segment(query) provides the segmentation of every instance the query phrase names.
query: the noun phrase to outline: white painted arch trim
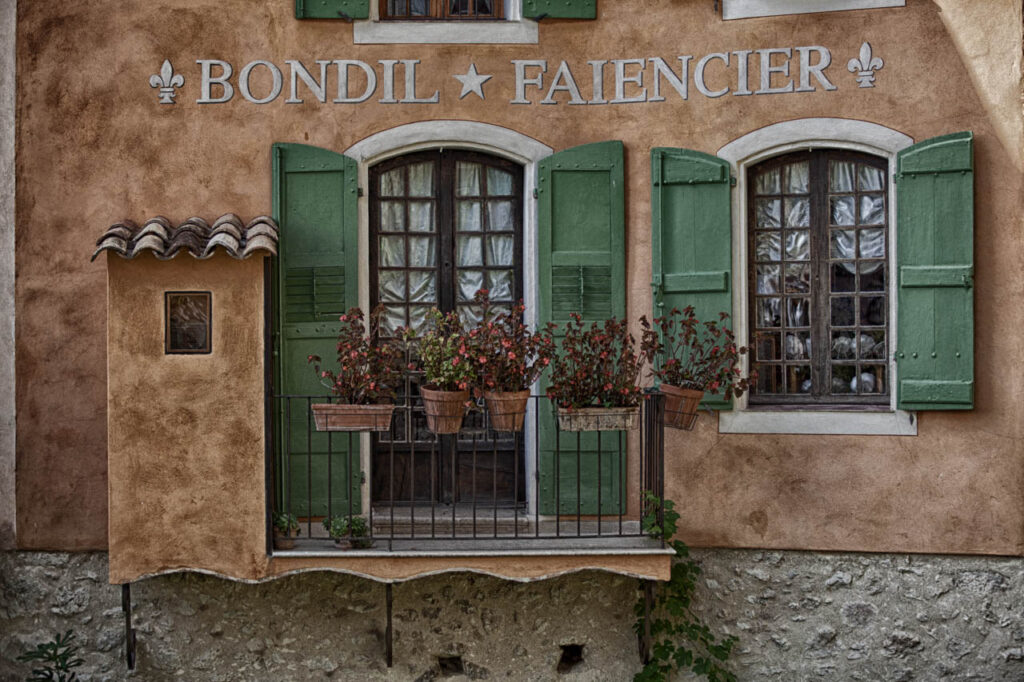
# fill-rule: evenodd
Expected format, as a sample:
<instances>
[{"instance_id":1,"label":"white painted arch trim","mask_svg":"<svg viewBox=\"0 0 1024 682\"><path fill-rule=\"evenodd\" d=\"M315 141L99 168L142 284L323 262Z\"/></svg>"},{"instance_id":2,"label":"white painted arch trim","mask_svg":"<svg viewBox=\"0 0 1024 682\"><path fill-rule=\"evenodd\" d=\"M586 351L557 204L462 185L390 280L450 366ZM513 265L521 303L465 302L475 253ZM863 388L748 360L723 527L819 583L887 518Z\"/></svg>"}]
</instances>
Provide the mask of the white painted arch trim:
<instances>
[{"instance_id":1,"label":"white painted arch trim","mask_svg":"<svg viewBox=\"0 0 1024 682\"><path fill-rule=\"evenodd\" d=\"M804 118L772 124L737 138L718 150L717 155L730 163L737 184L732 196L733 296L734 321L737 337L749 338L746 264L747 260L747 171L749 167L769 158L790 152L819 148L846 149L873 154L889 159L889 180L888 184L890 237L889 272L895 272L896 238L896 201L894 175L896 154L915 142L912 138L896 130L872 122L837 118ZM879 435L917 435L917 422L913 414L895 409L895 394L894 390L889 412L748 410L746 396L736 401L733 411L719 413L719 433L735 433ZM896 329L895 297L890 296L889 316L890 330L889 377L891 386L895 386L893 355Z\"/></svg>"},{"instance_id":2,"label":"white painted arch trim","mask_svg":"<svg viewBox=\"0 0 1024 682\"><path fill-rule=\"evenodd\" d=\"M485 21L379 21L379 8L376 3L371 3L371 14L369 20L353 22L353 40L356 44L538 44L538 22L522 18L521 0L505 0L505 20Z\"/></svg>"}]
</instances>

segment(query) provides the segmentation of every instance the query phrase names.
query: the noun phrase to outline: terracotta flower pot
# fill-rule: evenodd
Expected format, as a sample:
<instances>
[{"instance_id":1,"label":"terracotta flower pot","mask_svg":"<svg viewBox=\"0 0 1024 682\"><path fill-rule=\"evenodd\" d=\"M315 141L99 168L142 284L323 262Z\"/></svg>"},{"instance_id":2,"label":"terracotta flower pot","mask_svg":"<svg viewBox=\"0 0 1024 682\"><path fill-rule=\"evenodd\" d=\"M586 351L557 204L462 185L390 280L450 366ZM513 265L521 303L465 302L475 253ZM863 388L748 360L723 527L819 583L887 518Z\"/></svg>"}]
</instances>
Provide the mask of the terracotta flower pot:
<instances>
[{"instance_id":1,"label":"terracotta flower pot","mask_svg":"<svg viewBox=\"0 0 1024 682\"><path fill-rule=\"evenodd\" d=\"M485 391L484 395L492 428L497 431L522 431L524 423L527 405L530 395L530 390L520 391Z\"/></svg>"},{"instance_id":2,"label":"terracotta flower pot","mask_svg":"<svg viewBox=\"0 0 1024 682\"><path fill-rule=\"evenodd\" d=\"M454 434L460 430L470 393L466 390L460 391L440 391L421 387L420 391L426 415L428 429L437 434Z\"/></svg>"},{"instance_id":3,"label":"terracotta flower pot","mask_svg":"<svg viewBox=\"0 0 1024 682\"><path fill-rule=\"evenodd\" d=\"M295 548L295 538L298 534L298 530L293 531L285 534L275 529L273 537L273 545L275 550L290 550Z\"/></svg>"},{"instance_id":4,"label":"terracotta flower pot","mask_svg":"<svg viewBox=\"0 0 1024 682\"><path fill-rule=\"evenodd\" d=\"M683 388L664 384L660 386L660 391L666 396L665 403L665 424L670 427L685 430L692 430L697 419L699 404L705 392L699 390Z\"/></svg>"},{"instance_id":5,"label":"terracotta flower pot","mask_svg":"<svg viewBox=\"0 0 1024 682\"><path fill-rule=\"evenodd\" d=\"M390 404L360 405L342 404L315 404L311 406L317 431L387 431L390 427L394 405Z\"/></svg>"},{"instance_id":6,"label":"terracotta flower pot","mask_svg":"<svg viewBox=\"0 0 1024 682\"><path fill-rule=\"evenodd\" d=\"M558 407L558 421L559 429L563 431L602 431L631 430L635 428L638 422L639 407L630 407L608 408L601 407L579 408L566 408Z\"/></svg>"},{"instance_id":7,"label":"terracotta flower pot","mask_svg":"<svg viewBox=\"0 0 1024 682\"><path fill-rule=\"evenodd\" d=\"M336 546L340 548L347 546L352 549L365 549L372 548L373 544L373 540L371 538L363 536L345 536L334 539Z\"/></svg>"}]
</instances>

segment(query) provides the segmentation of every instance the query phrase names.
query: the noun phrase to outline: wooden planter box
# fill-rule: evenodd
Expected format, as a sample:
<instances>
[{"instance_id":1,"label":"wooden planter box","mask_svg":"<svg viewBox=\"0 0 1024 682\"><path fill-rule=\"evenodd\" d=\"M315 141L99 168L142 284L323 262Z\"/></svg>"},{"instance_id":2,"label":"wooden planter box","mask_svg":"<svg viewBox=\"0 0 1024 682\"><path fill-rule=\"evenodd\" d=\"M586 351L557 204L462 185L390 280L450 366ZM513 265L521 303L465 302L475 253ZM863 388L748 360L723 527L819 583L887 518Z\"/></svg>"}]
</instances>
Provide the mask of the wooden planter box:
<instances>
[{"instance_id":1,"label":"wooden planter box","mask_svg":"<svg viewBox=\"0 0 1024 682\"><path fill-rule=\"evenodd\" d=\"M360 431L389 431L394 408L394 404L366 405L336 404L314 404L311 406L317 431L341 431L345 432Z\"/></svg>"},{"instance_id":2,"label":"wooden planter box","mask_svg":"<svg viewBox=\"0 0 1024 682\"><path fill-rule=\"evenodd\" d=\"M699 390L682 388L664 384L659 389L665 396L665 425L674 428L684 430L692 430L697 419L699 405L705 392Z\"/></svg>"},{"instance_id":3,"label":"wooden planter box","mask_svg":"<svg viewBox=\"0 0 1024 682\"><path fill-rule=\"evenodd\" d=\"M566 408L558 407L558 423L560 431L608 431L631 430L637 427L640 407L611 408L595 407L589 408Z\"/></svg>"}]
</instances>

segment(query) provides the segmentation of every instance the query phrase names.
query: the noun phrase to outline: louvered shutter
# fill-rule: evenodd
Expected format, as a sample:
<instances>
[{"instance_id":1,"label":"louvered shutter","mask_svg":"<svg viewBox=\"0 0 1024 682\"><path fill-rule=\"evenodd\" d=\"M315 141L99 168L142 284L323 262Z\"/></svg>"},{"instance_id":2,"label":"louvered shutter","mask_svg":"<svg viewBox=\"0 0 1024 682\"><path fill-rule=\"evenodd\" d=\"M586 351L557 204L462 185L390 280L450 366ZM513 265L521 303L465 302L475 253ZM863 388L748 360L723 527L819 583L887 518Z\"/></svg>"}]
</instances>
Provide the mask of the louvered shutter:
<instances>
[{"instance_id":1,"label":"louvered shutter","mask_svg":"<svg viewBox=\"0 0 1024 682\"><path fill-rule=\"evenodd\" d=\"M539 17L550 18L591 19L596 19L596 0L523 0L523 16L527 18L535 18Z\"/></svg>"},{"instance_id":2,"label":"louvered shutter","mask_svg":"<svg viewBox=\"0 0 1024 682\"><path fill-rule=\"evenodd\" d=\"M369 15L369 0L295 0L295 17L302 19L367 19Z\"/></svg>"},{"instance_id":3,"label":"louvered shutter","mask_svg":"<svg viewBox=\"0 0 1024 682\"><path fill-rule=\"evenodd\" d=\"M897 351L898 407L907 410L956 410L973 408L974 378L973 355L973 135L968 131L926 140L904 150L898 155L897 176L897 230L898 296Z\"/></svg>"},{"instance_id":4,"label":"louvered shutter","mask_svg":"<svg viewBox=\"0 0 1024 682\"><path fill-rule=\"evenodd\" d=\"M319 383L306 359L312 354L319 355L329 367L335 363L339 316L351 307L358 305L357 172L355 160L333 152L299 144L275 144L273 148L273 211L280 227L279 257L275 261L275 332L276 392L281 395L326 396L329 391ZM328 498L333 513L347 512L350 495L358 495L358 438L350 455L348 437L311 432L308 400L292 400L278 403L278 434L280 473L279 506L288 503L293 513L323 515L328 512ZM312 510L301 506L312 496Z\"/></svg>"},{"instance_id":5,"label":"louvered shutter","mask_svg":"<svg viewBox=\"0 0 1024 682\"><path fill-rule=\"evenodd\" d=\"M718 320L721 312L732 314L731 281L732 248L731 199L730 193L731 181L729 164L720 158L692 150L655 147L651 152L652 202L652 285L655 317L666 314L674 308L682 309L693 305L699 320ZM731 409L731 403L709 395L702 404L717 409Z\"/></svg>"},{"instance_id":6,"label":"louvered shutter","mask_svg":"<svg viewBox=\"0 0 1024 682\"><path fill-rule=\"evenodd\" d=\"M571 312L580 312L587 322L601 322L611 317L625 317L624 150L620 141L608 141L567 149L541 161L539 169L538 205L539 323L552 322L563 328ZM557 434L552 410L542 403L540 426L540 501L542 513L553 513L557 496L561 513L575 513L578 505L582 513L617 514L625 505L620 484L624 469L624 455L620 459L616 433Z\"/></svg>"}]
</instances>

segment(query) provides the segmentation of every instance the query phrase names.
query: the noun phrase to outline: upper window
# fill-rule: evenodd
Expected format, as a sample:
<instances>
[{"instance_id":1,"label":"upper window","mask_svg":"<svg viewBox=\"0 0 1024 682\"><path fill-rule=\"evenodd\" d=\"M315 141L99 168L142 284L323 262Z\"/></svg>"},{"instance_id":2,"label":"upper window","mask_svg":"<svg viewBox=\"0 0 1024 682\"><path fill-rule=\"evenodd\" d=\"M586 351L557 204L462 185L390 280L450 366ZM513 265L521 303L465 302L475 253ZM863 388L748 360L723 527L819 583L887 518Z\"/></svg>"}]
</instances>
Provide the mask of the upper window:
<instances>
[{"instance_id":1,"label":"upper window","mask_svg":"<svg viewBox=\"0 0 1024 682\"><path fill-rule=\"evenodd\" d=\"M504 19L503 0L380 0L380 19L385 20L432 20L493 19Z\"/></svg>"},{"instance_id":2,"label":"upper window","mask_svg":"<svg viewBox=\"0 0 1024 682\"><path fill-rule=\"evenodd\" d=\"M723 16L724 20L758 17L809 13L896 7L903 7L906 0L723 0Z\"/></svg>"},{"instance_id":3,"label":"upper window","mask_svg":"<svg viewBox=\"0 0 1024 682\"><path fill-rule=\"evenodd\" d=\"M750 397L750 404L890 404L889 352L888 230L887 163L884 159L846 151L815 151L785 155L752 167L749 172L749 268L750 326L758 379Z\"/></svg>"}]
</instances>

